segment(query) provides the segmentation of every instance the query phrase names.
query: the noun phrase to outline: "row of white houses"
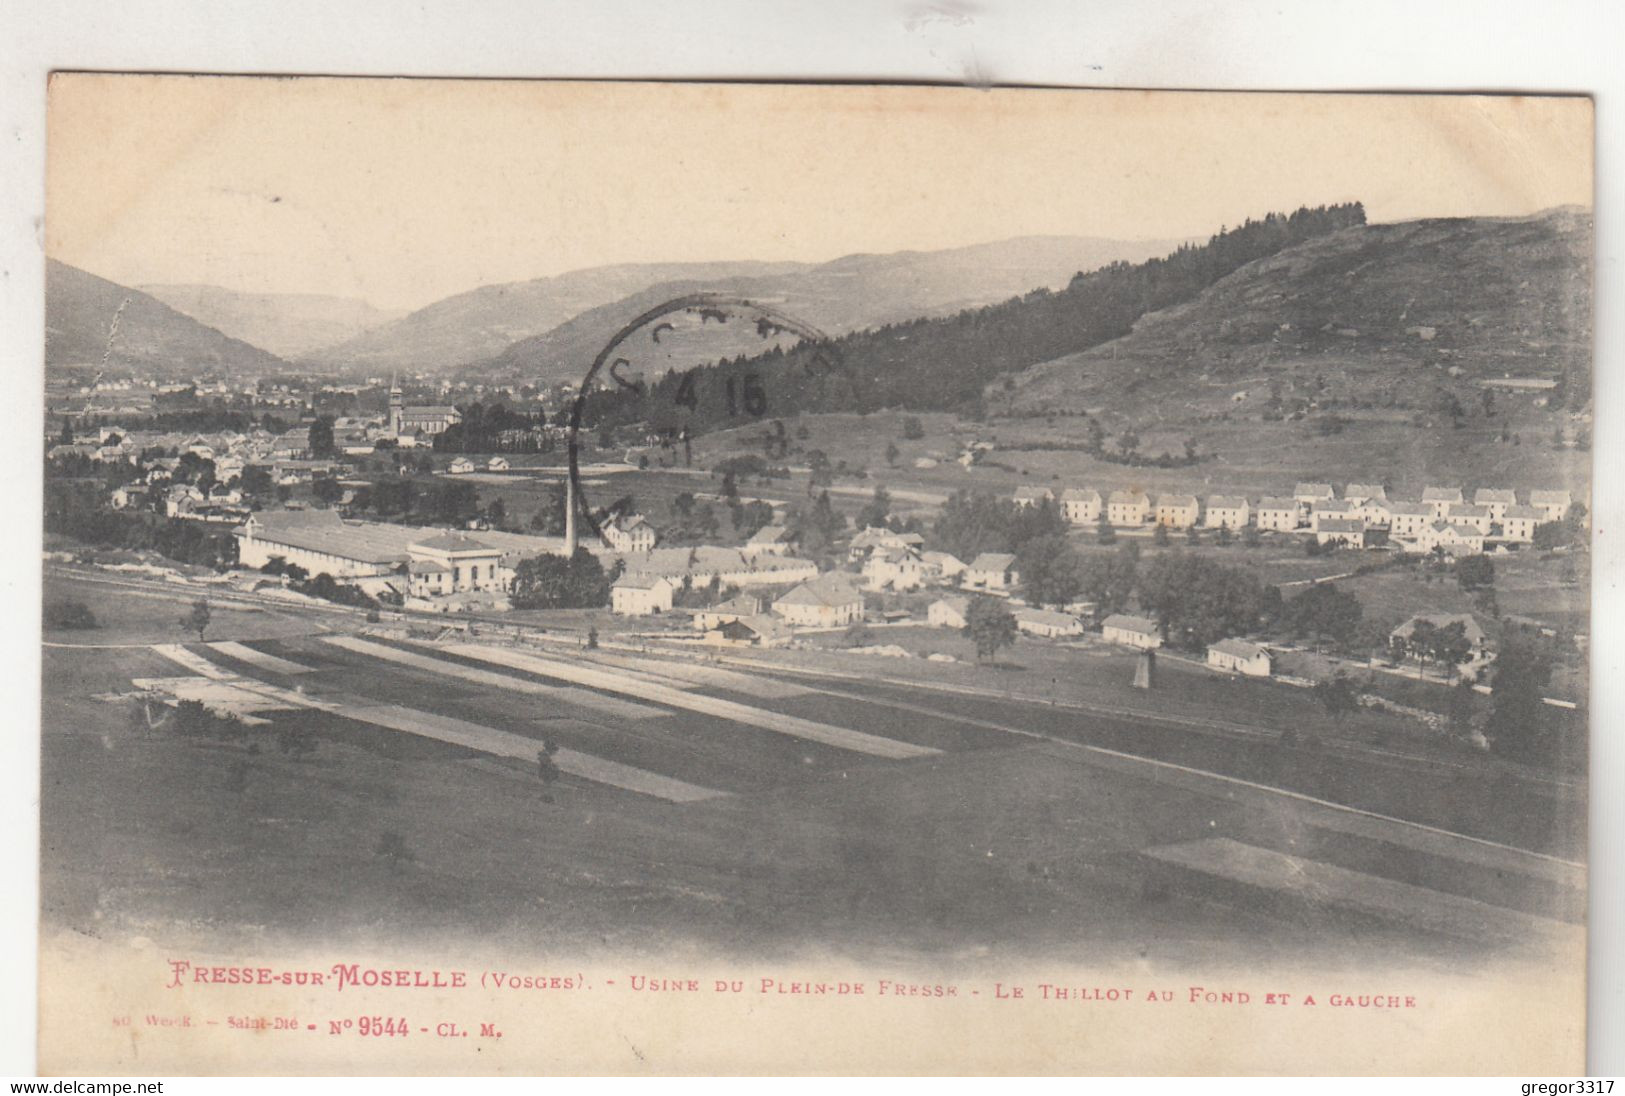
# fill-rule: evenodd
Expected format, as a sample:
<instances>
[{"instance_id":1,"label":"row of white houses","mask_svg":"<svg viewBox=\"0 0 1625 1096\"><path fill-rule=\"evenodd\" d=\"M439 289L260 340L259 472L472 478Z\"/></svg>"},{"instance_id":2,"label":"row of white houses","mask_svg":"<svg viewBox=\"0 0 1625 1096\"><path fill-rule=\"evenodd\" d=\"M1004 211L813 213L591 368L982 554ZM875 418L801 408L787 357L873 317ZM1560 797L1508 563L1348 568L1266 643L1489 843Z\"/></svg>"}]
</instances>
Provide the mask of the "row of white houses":
<instances>
[{"instance_id":1,"label":"row of white houses","mask_svg":"<svg viewBox=\"0 0 1625 1096\"><path fill-rule=\"evenodd\" d=\"M1056 497L1048 488L1018 488L1013 498L1018 507L1054 502L1064 519L1073 524L1135 527L1153 524L1175 529L1205 528L1239 530L1251 524L1266 531L1314 533L1320 540L1362 541L1366 528L1388 528L1400 540L1437 538L1439 522L1490 537L1496 525L1506 541L1529 543L1540 523L1564 520L1574 505L1568 490L1530 490L1527 504L1520 504L1513 489L1479 488L1469 504L1460 488L1427 487L1419 501L1389 500L1383 485L1348 484L1340 499L1331 484L1300 483L1291 496L1263 497L1255 504L1245 496L1213 495L1203 500L1194 495L1170 493L1153 498L1142 490L1116 490L1104 495L1093 489L1067 488Z\"/></svg>"}]
</instances>

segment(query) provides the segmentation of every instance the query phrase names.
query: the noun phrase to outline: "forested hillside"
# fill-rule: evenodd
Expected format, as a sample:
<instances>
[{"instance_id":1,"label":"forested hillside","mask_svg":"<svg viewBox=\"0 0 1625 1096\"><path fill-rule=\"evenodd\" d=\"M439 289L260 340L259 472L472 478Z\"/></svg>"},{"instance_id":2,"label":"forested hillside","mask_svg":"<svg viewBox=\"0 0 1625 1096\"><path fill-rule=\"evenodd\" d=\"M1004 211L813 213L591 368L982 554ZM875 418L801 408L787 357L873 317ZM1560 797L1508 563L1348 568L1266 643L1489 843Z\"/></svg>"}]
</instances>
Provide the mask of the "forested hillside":
<instances>
[{"instance_id":1,"label":"forested hillside","mask_svg":"<svg viewBox=\"0 0 1625 1096\"><path fill-rule=\"evenodd\" d=\"M727 401L706 396L721 391L731 377L742 384L745 374L757 374L767 394L769 414L904 407L919 409L974 408L989 382L1045 361L1084 350L1127 334L1143 314L1190 300L1239 267L1318 236L1365 223L1363 206L1355 203L1270 215L1218 233L1205 244L1182 246L1167 256L1138 263L1119 262L1077 276L1061 291L1039 289L1000 304L853 333L817 347L802 345L704 369L692 379L674 372L657 383L650 401L607 391L591 396L586 421L629 421L650 417L650 408L685 407L689 423L703 429L728 423Z\"/></svg>"},{"instance_id":2,"label":"forested hillside","mask_svg":"<svg viewBox=\"0 0 1625 1096\"><path fill-rule=\"evenodd\" d=\"M1179 245L1178 240L1122 240L1093 237L1050 236L1019 238L941 250L852 255L788 272L661 281L615 302L581 312L552 330L514 343L489 361L477 363L477 370L496 377L574 383L613 334L636 316L673 298L709 291L774 304L782 311L832 336L980 308L1041 287L1063 288L1078 272L1165 255ZM658 377L680 362L683 367L735 357L760 355L772 346L747 325L688 326L678 323L655 344L627 345L621 351L636 370Z\"/></svg>"}]
</instances>

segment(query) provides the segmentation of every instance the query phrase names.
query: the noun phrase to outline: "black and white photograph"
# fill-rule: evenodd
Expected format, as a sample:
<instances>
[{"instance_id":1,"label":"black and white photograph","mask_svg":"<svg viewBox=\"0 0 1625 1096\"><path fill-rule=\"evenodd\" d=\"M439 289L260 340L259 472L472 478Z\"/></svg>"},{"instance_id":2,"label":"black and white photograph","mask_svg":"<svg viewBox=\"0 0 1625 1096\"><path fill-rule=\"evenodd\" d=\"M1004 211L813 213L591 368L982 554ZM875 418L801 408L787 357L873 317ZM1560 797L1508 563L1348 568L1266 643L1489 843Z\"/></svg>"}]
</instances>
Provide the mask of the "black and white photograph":
<instances>
[{"instance_id":1,"label":"black and white photograph","mask_svg":"<svg viewBox=\"0 0 1625 1096\"><path fill-rule=\"evenodd\" d=\"M1584 1071L1588 876L1594 263L1592 101L1579 96L1170 92L869 85L295 78L61 72L49 82L45 224L40 870L40 1067L57 1072L290 1073L1527 1073Z\"/></svg>"}]
</instances>

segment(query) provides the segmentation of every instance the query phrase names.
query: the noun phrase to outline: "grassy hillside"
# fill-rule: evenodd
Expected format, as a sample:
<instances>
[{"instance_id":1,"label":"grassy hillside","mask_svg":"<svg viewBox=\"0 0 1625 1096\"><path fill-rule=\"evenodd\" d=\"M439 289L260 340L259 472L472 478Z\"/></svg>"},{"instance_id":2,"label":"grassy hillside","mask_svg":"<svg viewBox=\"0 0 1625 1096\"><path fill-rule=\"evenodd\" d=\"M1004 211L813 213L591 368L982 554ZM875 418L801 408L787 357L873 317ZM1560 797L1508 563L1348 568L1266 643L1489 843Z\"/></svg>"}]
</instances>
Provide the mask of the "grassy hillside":
<instances>
[{"instance_id":1,"label":"grassy hillside","mask_svg":"<svg viewBox=\"0 0 1625 1096\"><path fill-rule=\"evenodd\" d=\"M105 367L137 366L176 378L216 369L237 375L284 369L287 363L275 355L208 327L141 291L122 286L54 260L46 260L46 367L82 366Z\"/></svg>"},{"instance_id":2,"label":"grassy hillside","mask_svg":"<svg viewBox=\"0 0 1625 1096\"><path fill-rule=\"evenodd\" d=\"M381 310L360 299L316 294L269 293L245 293L210 285L144 285L140 289L182 313L228 335L288 359L356 336L405 316L406 312Z\"/></svg>"},{"instance_id":3,"label":"grassy hillside","mask_svg":"<svg viewBox=\"0 0 1625 1096\"><path fill-rule=\"evenodd\" d=\"M1238 269L1188 302L1145 315L1124 338L1034 366L988 394L995 407L1019 413L1079 412L1097 407L1124 421L1196 420L1216 414L1261 421L1272 415L1338 413L1408 419L1416 412L1449 420L1452 395L1469 414L1481 406L1484 380L1509 376L1563 381L1563 402L1579 407L1589 399L1591 330L1591 214L1560 209L1529 219L1447 219L1355 227L1311 240Z\"/></svg>"}]
</instances>

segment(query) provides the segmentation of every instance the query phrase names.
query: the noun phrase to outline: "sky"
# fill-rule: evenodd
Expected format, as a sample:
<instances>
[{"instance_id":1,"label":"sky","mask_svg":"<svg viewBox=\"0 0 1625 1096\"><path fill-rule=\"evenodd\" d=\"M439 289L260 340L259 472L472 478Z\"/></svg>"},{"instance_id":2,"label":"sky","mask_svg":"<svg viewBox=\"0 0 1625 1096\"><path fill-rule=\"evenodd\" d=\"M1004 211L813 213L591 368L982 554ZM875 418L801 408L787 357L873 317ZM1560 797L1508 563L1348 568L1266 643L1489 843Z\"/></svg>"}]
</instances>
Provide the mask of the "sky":
<instances>
[{"instance_id":1,"label":"sky","mask_svg":"<svg viewBox=\"0 0 1625 1096\"><path fill-rule=\"evenodd\" d=\"M1576 98L1071 91L904 87L538 82L57 74L48 96L46 254L123 284L206 283L249 292L317 293L361 298L381 308L410 309L478 286L547 276L607 263L741 259L823 261L855 252L937 249L1036 234L1158 239L1200 237L1268 211L1361 199L1372 222L1450 215L1523 215L1559 205L1592 205L1592 103Z\"/></svg>"}]
</instances>

